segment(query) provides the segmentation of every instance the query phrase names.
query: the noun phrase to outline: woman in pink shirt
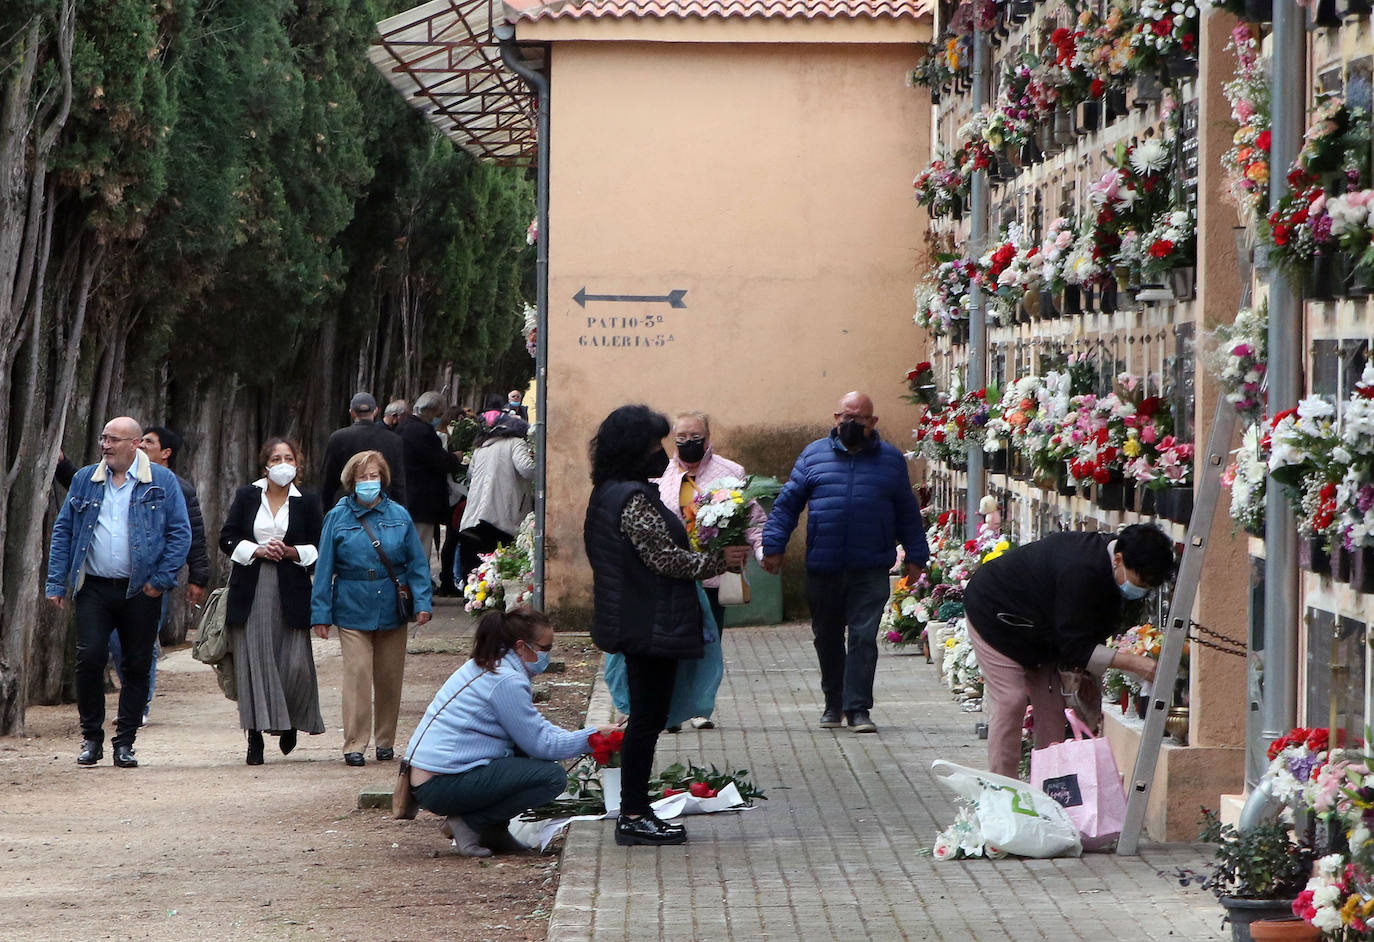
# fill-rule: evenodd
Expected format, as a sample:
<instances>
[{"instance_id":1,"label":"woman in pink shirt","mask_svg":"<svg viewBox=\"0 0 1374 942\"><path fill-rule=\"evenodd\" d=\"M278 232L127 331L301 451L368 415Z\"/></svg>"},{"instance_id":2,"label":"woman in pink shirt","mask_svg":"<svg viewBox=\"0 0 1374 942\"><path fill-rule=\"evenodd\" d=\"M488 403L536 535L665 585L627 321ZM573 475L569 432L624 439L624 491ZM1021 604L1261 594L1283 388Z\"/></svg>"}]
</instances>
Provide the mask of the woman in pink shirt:
<instances>
[{"instance_id":1,"label":"woman in pink shirt","mask_svg":"<svg viewBox=\"0 0 1374 942\"><path fill-rule=\"evenodd\" d=\"M675 449L665 473L657 479L662 503L681 517L690 535L695 530L695 507L693 502L698 491L723 478L743 479L746 475L742 465L715 454L711 447L709 417L699 410L678 413L673 426ZM755 504L751 509L751 525L745 537L756 559L761 559L761 531L767 515ZM724 610L719 601L720 577L711 577L702 583L718 627L724 628ZM695 729L708 729L714 726L708 715L692 717L690 723Z\"/></svg>"}]
</instances>

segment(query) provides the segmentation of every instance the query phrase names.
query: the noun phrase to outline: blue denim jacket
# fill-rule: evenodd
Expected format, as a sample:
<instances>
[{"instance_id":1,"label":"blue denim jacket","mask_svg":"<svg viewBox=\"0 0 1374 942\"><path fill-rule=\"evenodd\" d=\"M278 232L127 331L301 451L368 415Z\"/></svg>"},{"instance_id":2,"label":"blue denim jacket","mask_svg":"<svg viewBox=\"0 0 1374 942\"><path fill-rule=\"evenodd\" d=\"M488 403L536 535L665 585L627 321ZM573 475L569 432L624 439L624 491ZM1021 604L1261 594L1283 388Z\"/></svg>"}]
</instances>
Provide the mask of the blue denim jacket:
<instances>
[{"instance_id":1,"label":"blue denim jacket","mask_svg":"<svg viewBox=\"0 0 1374 942\"><path fill-rule=\"evenodd\" d=\"M384 496L373 508L364 508L350 496L344 498L325 516L311 599L311 623L364 631L397 628L397 592L358 518L363 517L377 537L399 579L410 586L415 612L432 611L432 587L428 557L407 509Z\"/></svg>"},{"instance_id":2,"label":"blue denim jacket","mask_svg":"<svg viewBox=\"0 0 1374 942\"><path fill-rule=\"evenodd\" d=\"M130 575L127 597L134 596L147 584L165 592L173 588L190 549L191 533L186 503L177 477L168 469L153 464L140 452L128 473L134 476L134 489L130 498L129 523ZM105 492L107 469L105 461L77 470L53 528L48 563L45 593L47 597L71 596L79 589L84 576L83 569Z\"/></svg>"}]
</instances>

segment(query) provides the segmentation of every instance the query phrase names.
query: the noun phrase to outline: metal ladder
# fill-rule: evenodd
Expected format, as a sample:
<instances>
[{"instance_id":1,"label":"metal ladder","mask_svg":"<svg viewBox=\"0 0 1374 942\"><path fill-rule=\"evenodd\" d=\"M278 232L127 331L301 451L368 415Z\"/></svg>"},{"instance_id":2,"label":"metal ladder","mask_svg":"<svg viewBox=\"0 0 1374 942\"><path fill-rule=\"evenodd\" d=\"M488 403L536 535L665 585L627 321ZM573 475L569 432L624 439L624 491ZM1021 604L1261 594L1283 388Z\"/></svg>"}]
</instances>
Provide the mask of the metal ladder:
<instances>
[{"instance_id":1,"label":"metal ladder","mask_svg":"<svg viewBox=\"0 0 1374 942\"><path fill-rule=\"evenodd\" d=\"M1159 660L1138 752L1129 785L1126 815L1117 846L1117 855L1136 855L1178 669L1187 639L1214 514L1221 492L1221 476L1228 463L1232 438L1238 418L1234 406L1219 394L1218 400L1196 489L1196 496L1172 596Z\"/></svg>"}]
</instances>

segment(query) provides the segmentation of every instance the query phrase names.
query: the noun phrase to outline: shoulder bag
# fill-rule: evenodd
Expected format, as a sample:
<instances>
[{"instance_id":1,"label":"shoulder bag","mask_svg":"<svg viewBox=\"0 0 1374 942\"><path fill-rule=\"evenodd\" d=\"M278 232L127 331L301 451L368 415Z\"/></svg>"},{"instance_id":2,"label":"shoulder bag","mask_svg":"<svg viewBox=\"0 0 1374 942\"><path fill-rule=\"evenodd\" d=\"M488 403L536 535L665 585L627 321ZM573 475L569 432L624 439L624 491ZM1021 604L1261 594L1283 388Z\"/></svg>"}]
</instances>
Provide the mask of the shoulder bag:
<instances>
[{"instance_id":1,"label":"shoulder bag","mask_svg":"<svg viewBox=\"0 0 1374 942\"><path fill-rule=\"evenodd\" d=\"M412 820L417 816L418 805L412 791L410 780L411 767L408 755L400 762L392 797L393 818L401 820ZM467 682L436 711L416 737L411 752L419 746L424 734L437 716L445 709L485 671L480 672Z\"/></svg>"},{"instance_id":2,"label":"shoulder bag","mask_svg":"<svg viewBox=\"0 0 1374 942\"><path fill-rule=\"evenodd\" d=\"M397 624L405 624L414 620L414 600L409 586L401 582L375 534L363 518L358 516L358 521L365 531L397 592L397 600L396 613L398 620Z\"/></svg>"}]
</instances>

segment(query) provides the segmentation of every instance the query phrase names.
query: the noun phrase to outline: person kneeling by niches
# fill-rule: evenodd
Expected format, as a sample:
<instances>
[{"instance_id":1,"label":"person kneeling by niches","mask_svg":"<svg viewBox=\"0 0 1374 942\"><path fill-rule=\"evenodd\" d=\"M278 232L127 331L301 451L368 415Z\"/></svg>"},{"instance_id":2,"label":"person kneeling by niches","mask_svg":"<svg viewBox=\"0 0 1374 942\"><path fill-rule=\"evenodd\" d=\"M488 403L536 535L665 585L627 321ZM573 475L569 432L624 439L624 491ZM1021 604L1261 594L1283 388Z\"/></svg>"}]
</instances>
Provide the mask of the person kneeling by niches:
<instances>
[{"instance_id":1,"label":"person kneeling by niches","mask_svg":"<svg viewBox=\"0 0 1374 942\"><path fill-rule=\"evenodd\" d=\"M597 731L607 735L618 727L594 726L568 732L547 720L534 706L531 679L546 669L554 641L554 631L546 615L526 606L507 612L494 611L483 617L476 628L470 660L450 676L434 697L406 748L413 796L420 807L447 818L441 829L463 857L489 857L494 852L523 850L508 833L511 818L554 799L566 788L566 769L558 762L590 753L589 736Z\"/></svg>"},{"instance_id":2,"label":"person kneeling by niches","mask_svg":"<svg viewBox=\"0 0 1374 942\"><path fill-rule=\"evenodd\" d=\"M1061 677L1092 675L1078 686L1076 708L1091 727L1100 715L1100 686L1094 680L1111 667L1153 680L1156 666L1154 659L1106 647L1105 642L1119 632L1127 602L1141 599L1172 576L1175 564L1173 541L1155 525L1131 525L1119 532L1059 532L1016 548L982 565L969 581L964 596L970 639L985 680L984 694L989 714L989 770L996 774L1018 777L1023 721L1028 700L1035 716L1035 748L1042 748L1065 738L1063 718L1067 696L1074 694Z\"/></svg>"}]
</instances>

